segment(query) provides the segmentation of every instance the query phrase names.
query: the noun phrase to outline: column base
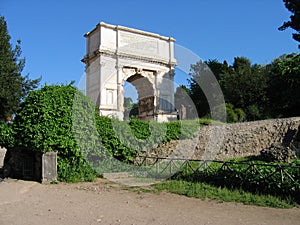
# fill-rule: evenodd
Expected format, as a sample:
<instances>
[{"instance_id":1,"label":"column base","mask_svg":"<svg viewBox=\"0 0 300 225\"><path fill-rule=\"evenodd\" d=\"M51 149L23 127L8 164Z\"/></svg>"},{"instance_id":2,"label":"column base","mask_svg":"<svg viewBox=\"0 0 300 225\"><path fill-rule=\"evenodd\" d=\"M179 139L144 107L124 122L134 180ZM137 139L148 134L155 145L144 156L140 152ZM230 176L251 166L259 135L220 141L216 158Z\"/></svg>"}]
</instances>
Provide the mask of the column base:
<instances>
[{"instance_id":1,"label":"column base","mask_svg":"<svg viewBox=\"0 0 300 225\"><path fill-rule=\"evenodd\" d=\"M107 110L99 109L99 115L104 116L111 118L116 118L120 120L121 121L125 120L124 119L124 113L119 111L113 110Z\"/></svg>"},{"instance_id":2,"label":"column base","mask_svg":"<svg viewBox=\"0 0 300 225\"><path fill-rule=\"evenodd\" d=\"M165 122L176 121L177 119L177 113L175 112L168 113L160 112L161 113L157 113L154 118L155 121L160 123Z\"/></svg>"}]
</instances>

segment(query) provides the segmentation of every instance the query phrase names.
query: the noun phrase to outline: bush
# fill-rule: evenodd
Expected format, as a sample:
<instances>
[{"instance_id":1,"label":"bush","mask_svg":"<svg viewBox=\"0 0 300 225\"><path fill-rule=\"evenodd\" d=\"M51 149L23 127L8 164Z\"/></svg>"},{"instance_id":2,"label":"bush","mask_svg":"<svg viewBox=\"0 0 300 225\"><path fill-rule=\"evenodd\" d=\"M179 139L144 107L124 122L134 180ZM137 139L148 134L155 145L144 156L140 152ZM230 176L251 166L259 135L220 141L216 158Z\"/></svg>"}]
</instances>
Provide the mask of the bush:
<instances>
[{"instance_id":1,"label":"bush","mask_svg":"<svg viewBox=\"0 0 300 225\"><path fill-rule=\"evenodd\" d=\"M222 121L222 116L225 110L226 110L226 120L228 123L232 123L241 122L245 121L246 117L246 115L244 111L240 108L235 108L234 105L233 105L229 103L224 104L226 105L222 104L217 106L213 108L213 112L214 112L216 118L219 117Z\"/></svg>"},{"instance_id":2,"label":"bush","mask_svg":"<svg viewBox=\"0 0 300 225\"><path fill-rule=\"evenodd\" d=\"M198 121L179 121L164 123L159 123L151 121L142 121L134 118L129 121L119 121L119 120L96 115L96 125L102 145L107 151L109 153L117 159L126 162L132 162L135 156L142 151L149 150L155 148L158 144L183 138L192 138L199 127Z\"/></svg>"},{"instance_id":3,"label":"bush","mask_svg":"<svg viewBox=\"0 0 300 225\"><path fill-rule=\"evenodd\" d=\"M228 103L226 103L226 110L227 118L227 122L231 123L240 122L244 121L246 119L246 115L244 111L243 110L239 108L235 108L232 104Z\"/></svg>"},{"instance_id":4,"label":"bush","mask_svg":"<svg viewBox=\"0 0 300 225\"><path fill-rule=\"evenodd\" d=\"M91 157L100 153L102 148L99 148L98 137L92 130L94 114L94 105L80 92L71 85L55 85L45 86L39 90L30 92L28 96L22 104L21 109L16 116L14 123L14 129L16 133L16 144L31 150L44 153L50 151L57 151L58 157L58 179L64 181L75 181L86 180L87 176L89 181L96 175L86 161L86 157Z\"/></svg>"},{"instance_id":5,"label":"bush","mask_svg":"<svg viewBox=\"0 0 300 225\"><path fill-rule=\"evenodd\" d=\"M105 161L109 161L112 156L121 161L126 162L132 162L137 154L143 150L155 148L160 143L183 138L191 138L199 126L198 121L178 121L167 123L146 122L135 119L128 121L120 121L116 119L99 116L95 111L95 106L79 91L71 85L55 85L45 86L39 90L30 92L28 96L22 104L21 109L16 116L13 126L13 131L3 129L2 133L6 133L11 132L15 140L7 139L4 143L12 143L17 147L25 148L43 153L50 151L57 151L58 155L58 179L62 181L67 181L72 182L84 180L91 180L97 176L92 168L98 168Z\"/></svg>"},{"instance_id":6,"label":"bush","mask_svg":"<svg viewBox=\"0 0 300 225\"><path fill-rule=\"evenodd\" d=\"M14 129L11 127L14 125L10 124L6 124L2 123L4 124L0 124L0 147L4 147L6 148L13 147L14 145Z\"/></svg>"}]
</instances>

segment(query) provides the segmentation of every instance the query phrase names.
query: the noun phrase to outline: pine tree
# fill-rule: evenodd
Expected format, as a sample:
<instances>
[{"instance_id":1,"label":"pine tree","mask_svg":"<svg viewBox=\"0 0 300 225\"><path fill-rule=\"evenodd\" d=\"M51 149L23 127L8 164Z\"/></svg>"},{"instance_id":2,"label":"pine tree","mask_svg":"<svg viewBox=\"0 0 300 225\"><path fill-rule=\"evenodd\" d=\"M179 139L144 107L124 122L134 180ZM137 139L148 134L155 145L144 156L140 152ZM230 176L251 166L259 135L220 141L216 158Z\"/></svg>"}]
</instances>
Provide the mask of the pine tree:
<instances>
[{"instance_id":1,"label":"pine tree","mask_svg":"<svg viewBox=\"0 0 300 225\"><path fill-rule=\"evenodd\" d=\"M13 48L10 42L11 37L8 33L7 24L3 16L1 16L0 19L0 123L5 121L7 117L9 117L16 113L19 108L20 104L29 91L37 87L41 79L30 80L28 75L24 76L21 74L25 65L25 58L20 58L22 52L20 47L21 41L19 40L17 41L17 45Z\"/></svg>"},{"instance_id":2,"label":"pine tree","mask_svg":"<svg viewBox=\"0 0 300 225\"><path fill-rule=\"evenodd\" d=\"M297 32L292 34L294 40L300 42L300 0L283 0L283 1L285 4L285 6L292 14L289 21L282 23L284 24L280 27L278 29L282 31L288 28L291 28L295 30ZM298 46L300 49L300 44Z\"/></svg>"}]
</instances>

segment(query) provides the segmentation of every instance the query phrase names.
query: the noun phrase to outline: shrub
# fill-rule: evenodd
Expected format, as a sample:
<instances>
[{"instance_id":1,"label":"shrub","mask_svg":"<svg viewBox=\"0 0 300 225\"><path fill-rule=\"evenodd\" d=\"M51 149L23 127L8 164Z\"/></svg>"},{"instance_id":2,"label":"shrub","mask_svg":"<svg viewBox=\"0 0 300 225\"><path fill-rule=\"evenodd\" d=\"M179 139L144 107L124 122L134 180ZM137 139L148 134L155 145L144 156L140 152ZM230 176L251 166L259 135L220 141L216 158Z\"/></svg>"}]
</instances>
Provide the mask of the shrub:
<instances>
[{"instance_id":1,"label":"shrub","mask_svg":"<svg viewBox=\"0 0 300 225\"><path fill-rule=\"evenodd\" d=\"M14 129L11 127L14 125L10 124L6 124L2 123L4 124L0 124L0 147L4 147L6 148L13 147L14 145Z\"/></svg>"},{"instance_id":2,"label":"shrub","mask_svg":"<svg viewBox=\"0 0 300 225\"><path fill-rule=\"evenodd\" d=\"M16 134L16 144L34 151L38 151L44 153L50 151L57 151L58 157L58 179L65 181L77 181L86 179L90 180L96 175L86 161L86 157L91 157L97 154L101 151L98 144L98 137L92 130L94 114L94 105L80 92L70 84L68 85L55 85L45 86L39 90L30 92L28 96L22 104L21 109L16 116L14 123L14 127Z\"/></svg>"},{"instance_id":3,"label":"shrub","mask_svg":"<svg viewBox=\"0 0 300 225\"><path fill-rule=\"evenodd\" d=\"M192 137L199 126L198 121L178 121L167 123L146 122L135 119L128 121L120 121L116 119L99 116L95 111L95 106L79 91L71 85L55 85L45 86L39 90L30 92L28 96L22 104L21 109L16 116L13 127L13 131L15 135L14 145L43 153L50 151L57 151L58 155L58 179L62 181L68 181L72 182L84 180L92 180L96 175L92 168L103 167L103 162L109 161L112 156L121 161L128 162L132 162L137 154L144 150L154 148L160 143L176 139Z\"/></svg>"},{"instance_id":4,"label":"shrub","mask_svg":"<svg viewBox=\"0 0 300 225\"><path fill-rule=\"evenodd\" d=\"M226 103L226 110L227 118L227 122L233 123L237 122L241 122L245 120L246 119L246 115L244 111L243 110L239 108L235 108L232 104L228 103Z\"/></svg>"},{"instance_id":5,"label":"shrub","mask_svg":"<svg viewBox=\"0 0 300 225\"><path fill-rule=\"evenodd\" d=\"M151 121L143 121L133 118L129 121L119 121L119 120L96 115L96 125L102 145L107 151L109 153L117 159L126 162L132 162L135 156L142 151L155 148L158 144L182 138L191 138L200 126L196 121L179 121L164 123L159 123Z\"/></svg>"}]
</instances>

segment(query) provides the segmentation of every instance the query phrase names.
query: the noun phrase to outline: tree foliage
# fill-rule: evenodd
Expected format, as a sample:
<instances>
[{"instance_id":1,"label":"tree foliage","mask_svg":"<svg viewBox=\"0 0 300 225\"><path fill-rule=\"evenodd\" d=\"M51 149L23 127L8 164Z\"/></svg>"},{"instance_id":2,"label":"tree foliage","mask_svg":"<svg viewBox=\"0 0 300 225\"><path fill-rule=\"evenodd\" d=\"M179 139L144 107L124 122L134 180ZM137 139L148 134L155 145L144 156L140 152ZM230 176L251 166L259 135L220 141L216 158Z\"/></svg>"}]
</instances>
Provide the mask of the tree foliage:
<instances>
[{"instance_id":1,"label":"tree foliage","mask_svg":"<svg viewBox=\"0 0 300 225\"><path fill-rule=\"evenodd\" d=\"M283 0L285 7L293 14L290 16L290 20L283 23L284 24L277 29L282 30L280 31L284 30L288 28L291 28L295 30L297 32L292 34L293 39L299 42L300 42L300 1L298 0ZM300 49L300 44L298 46Z\"/></svg>"},{"instance_id":2,"label":"tree foliage","mask_svg":"<svg viewBox=\"0 0 300 225\"><path fill-rule=\"evenodd\" d=\"M123 162L132 162L135 156L143 150L155 148L157 144L176 139L192 137L200 124L188 121L185 124L178 121L170 123L159 123L142 121L135 119L128 121L118 121L117 119L100 116L96 113L94 104L70 83L69 85L55 85L45 86L38 90L31 91L22 104L12 124L2 124L0 132L0 145L5 145L5 147L20 147L44 153L50 151L57 151L58 159L58 179L64 181L70 181L93 180L96 175L94 170L101 166L102 161L110 161L112 157Z\"/></svg>"},{"instance_id":3,"label":"tree foliage","mask_svg":"<svg viewBox=\"0 0 300 225\"><path fill-rule=\"evenodd\" d=\"M294 54L284 55L274 60L271 64L267 66L268 70L267 76L269 77L268 87L269 109L270 109L269 113L271 117L283 117L300 116L300 54Z\"/></svg>"},{"instance_id":4,"label":"tree foliage","mask_svg":"<svg viewBox=\"0 0 300 225\"><path fill-rule=\"evenodd\" d=\"M29 90L36 88L40 80L41 79L30 80L28 75L24 76L21 75L23 69L25 65L25 58L20 58L22 52L20 45L22 41L18 40L17 45L13 48L10 42L11 37L8 33L6 21L2 15L0 18L0 122L5 121L8 116L15 114L18 109L21 102L28 93Z\"/></svg>"},{"instance_id":5,"label":"tree foliage","mask_svg":"<svg viewBox=\"0 0 300 225\"><path fill-rule=\"evenodd\" d=\"M283 55L275 60L271 63L266 65L251 64L250 60L244 57L235 57L232 65L228 65L226 61L222 63L215 60L210 60L206 62L208 66L214 74L218 81L223 92L226 103L227 120L230 122L257 120L269 118L287 117L294 116L300 116L300 54L293 53L288 55ZM192 77L187 91L193 100L197 108L200 117L209 115L211 110L202 88L198 84L198 80L205 72L197 63L191 66L191 73Z\"/></svg>"},{"instance_id":6,"label":"tree foliage","mask_svg":"<svg viewBox=\"0 0 300 225\"><path fill-rule=\"evenodd\" d=\"M220 82L225 97L225 101L231 103L235 107L243 109L245 112L248 120L261 119L263 114L265 104L267 100L266 98L267 78L264 72L264 67L259 65L251 65L249 59L242 57L236 57L234 60L233 66L228 67L227 71L225 71L219 76L221 77ZM255 108L255 111L251 110Z\"/></svg>"},{"instance_id":7,"label":"tree foliage","mask_svg":"<svg viewBox=\"0 0 300 225\"><path fill-rule=\"evenodd\" d=\"M0 125L0 147L4 147L9 148L14 146L15 142L14 135L15 137L14 129L12 128L12 124L9 124L3 123L1 124Z\"/></svg>"},{"instance_id":8,"label":"tree foliage","mask_svg":"<svg viewBox=\"0 0 300 225\"><path fill-rule=\"evenodd\" d=\"M192 65L190 71L191 79L189 79L189 90L188 92L197 110L199 117L207 116L210 112L210 108L209 103L207 99L207 94L209 93L205 93L205 90L209 89L213 89L211 88L216 84L212 84L209 78L211 77L212 73L211 69L209 67L205 62L199 61Z\"/></svg>"}]
</instances>

